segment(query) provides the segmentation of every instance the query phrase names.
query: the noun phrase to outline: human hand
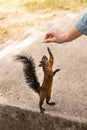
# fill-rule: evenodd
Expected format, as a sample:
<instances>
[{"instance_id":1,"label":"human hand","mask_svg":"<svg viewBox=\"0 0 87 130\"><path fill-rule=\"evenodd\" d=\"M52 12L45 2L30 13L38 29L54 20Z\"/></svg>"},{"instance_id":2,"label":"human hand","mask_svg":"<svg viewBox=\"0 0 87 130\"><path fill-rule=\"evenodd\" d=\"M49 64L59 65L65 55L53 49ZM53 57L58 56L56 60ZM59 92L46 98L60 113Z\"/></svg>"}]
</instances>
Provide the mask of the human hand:
<instances>
[{"instance_id":1,"label":"human hand","mask_svg":"<svg viewBox=\"0 0 87 130\"><path fill-rule=\"evenodd\" d=\"M66 33L59 31L61 30L51 30L53 31L49 31L45 36L44 42L48 43L51 42L63 43L64 41L65 36L64 38L65 34Z\"/></svg>"}]
</instances>

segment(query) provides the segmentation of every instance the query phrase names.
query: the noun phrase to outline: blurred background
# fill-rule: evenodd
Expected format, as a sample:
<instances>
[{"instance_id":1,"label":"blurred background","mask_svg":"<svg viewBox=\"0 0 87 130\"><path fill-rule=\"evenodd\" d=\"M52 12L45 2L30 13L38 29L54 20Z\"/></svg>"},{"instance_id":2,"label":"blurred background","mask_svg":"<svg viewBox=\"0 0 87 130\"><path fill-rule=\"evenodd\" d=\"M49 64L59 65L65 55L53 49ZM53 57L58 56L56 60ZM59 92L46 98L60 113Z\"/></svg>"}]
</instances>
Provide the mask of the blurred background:
<instances>
[{"instance_id":1,"label":"blurred background","mask_svg":"<svg viewBox=\"0 0 87 130\"><path fill-rule=\"evenodd\" d=\"M16 40L20 38L21 36L30 31L31 34L34 30L38 29L43 26L48 22L52 20L54 20L59 19L63 17L69 13L74 14L80 13L82 10L86 8L87 4L87 0L0 0L0 44L6 43L7 41L12 40Z\"/></svg>"}]
</instances>

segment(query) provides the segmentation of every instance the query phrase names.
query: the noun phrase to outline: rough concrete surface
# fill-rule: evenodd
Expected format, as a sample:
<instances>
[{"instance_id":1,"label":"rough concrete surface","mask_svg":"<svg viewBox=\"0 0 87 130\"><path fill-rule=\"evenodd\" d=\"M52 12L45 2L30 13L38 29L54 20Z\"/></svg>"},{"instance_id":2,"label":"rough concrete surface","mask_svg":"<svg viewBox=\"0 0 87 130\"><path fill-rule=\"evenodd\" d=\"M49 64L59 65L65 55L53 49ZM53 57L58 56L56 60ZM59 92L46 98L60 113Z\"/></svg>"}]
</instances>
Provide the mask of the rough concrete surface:
<instances>
[{"instance_id":1,"label":"rough concrete surface","mask_svg":"<svg viewBox=\"0 0 87 130\"><path fill-rule=\"evenodd\" d=\"M11 106L6 106L0 105L0 130L87 130L87 122L86 120L78 121L78 120L74 118L74 120L72 117L72 120L69 118L68 117L66 121L66 117L60 115L52 114L48 113L50 114L44 114L44 115L37 112L37 111L23 109L13 106L9 105Z\"/></svg>"},{"instance_id":2,"label":"rough concrete surface","mask_svg":"<svg viewBox=\"0 0 87 130\"><path fill-rule=\"evenodd\" d=\"M28 35L25 36L19 40L7 46L0 51L0 107L0 130L29 130L33 130L33 129L37 130L41 129L42 130L52 130L86 130L87 128L87 119L86 121L87 115L87 75L87 45L86 40L87 42L87 37L83 36L70 43L62 44L51 44L53 43L48 44L42 43L45 33L49 30L53 28L62 28L60 29L66 31L72 27L81 16L83 13L78 16L74 21L71 17L67 16L62 19L57 21L53 21L49 23L44 27L39 30L28 36ZM14 55L22 53L26 54L26 53L31 55L33 56L35 60L37 73L40 83L42 83L43 77L43 73L42 69L38 67L39 62L44 54L48 56L47 47L48 46L49 46L54 56L54 69L58 68L62 70L54 76L54 78L52 94L52 100L56 102L56 105L52 107L48 106L44 103L44 106L46 109L45 115L43 115L39 114L39 110L38 105L39 98L37 94L36 94L29 88L25 82L23 72L23 66L21 63L14 61ZM87 9L86 8L84 12L87 11Z\"/></svg>"}]
</instances>

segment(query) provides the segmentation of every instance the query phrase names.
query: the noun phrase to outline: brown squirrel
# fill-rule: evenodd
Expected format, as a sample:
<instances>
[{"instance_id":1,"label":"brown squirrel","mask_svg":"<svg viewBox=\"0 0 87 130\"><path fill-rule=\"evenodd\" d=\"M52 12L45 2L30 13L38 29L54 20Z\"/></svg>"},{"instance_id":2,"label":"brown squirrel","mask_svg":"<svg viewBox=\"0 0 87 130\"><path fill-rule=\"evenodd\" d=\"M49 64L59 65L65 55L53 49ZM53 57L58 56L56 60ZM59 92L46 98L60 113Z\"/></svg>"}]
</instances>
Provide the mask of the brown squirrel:
<instances>
[{"instance_id":1,"label":"brown squirrel","mask_svg":"<svg viewBox=\"0 0 87 130\"><path fill-rule=\"evenodd\" d=\"M40 88L40 82L39 84L38 79L36 73L34 59L31 57L33 56L27 57L24 55L17 55L15 59L15 60L19 60L20 61L24 64L24 68L23 69L25 77L26 83L28 83L29 87L33 89L36 93L38 93L40 97L39 104L40 112L44 113L45 109L42 106L45 99L46 99L46 103L49 105L55 105L55 102L49 102L51 97L51 91L52 87L53 77L59 70L60 72L60 69L55 69L57 70L53 71L52 68L54 62L54 58L51 52L49 47L47 47L47 48L49 55L49 59L44 55L41 60L39 66L40 67L42 67L43 68L44 76L43 82Z\"/></svg>"}]
</instances>

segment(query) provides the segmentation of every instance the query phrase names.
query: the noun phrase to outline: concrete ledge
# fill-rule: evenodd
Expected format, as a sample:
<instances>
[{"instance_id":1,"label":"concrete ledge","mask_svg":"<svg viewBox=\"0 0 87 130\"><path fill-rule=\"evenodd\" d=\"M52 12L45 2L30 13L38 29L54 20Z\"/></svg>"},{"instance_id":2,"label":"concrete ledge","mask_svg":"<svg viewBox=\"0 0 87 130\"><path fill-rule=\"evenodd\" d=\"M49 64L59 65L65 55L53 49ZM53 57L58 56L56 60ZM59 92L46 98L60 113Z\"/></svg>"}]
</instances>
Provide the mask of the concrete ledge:
<instances>
[{"instance_id":1,"label":"concrete ledge","mask_svg":"<svg viewBox=\"0 0 87 130\"><path fill-rule=\"evenodd\" d=\"M65 117L61 115L52 115L52 116L49 114L44 114L44 115L37 112L32 111L23 109L13 106L4 105L0 105L0 130L87 130L87 120L82 120L74 118Z\"/></svg>"}]
</instances>

